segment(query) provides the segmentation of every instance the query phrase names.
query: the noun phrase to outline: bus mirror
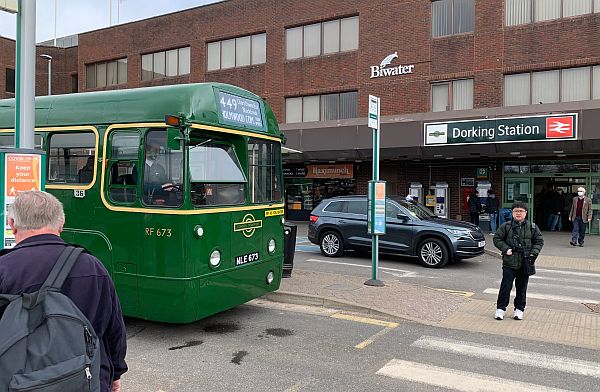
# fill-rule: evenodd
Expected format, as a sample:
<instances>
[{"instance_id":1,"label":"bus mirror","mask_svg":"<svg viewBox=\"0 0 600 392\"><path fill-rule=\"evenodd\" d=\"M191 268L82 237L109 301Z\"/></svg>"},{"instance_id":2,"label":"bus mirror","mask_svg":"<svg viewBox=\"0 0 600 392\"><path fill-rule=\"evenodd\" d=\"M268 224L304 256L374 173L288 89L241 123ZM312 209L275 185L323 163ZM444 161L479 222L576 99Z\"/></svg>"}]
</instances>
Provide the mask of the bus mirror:
<instances>
[{"instance_id":1,"label":"bus mirror","mask_svg":"<svg viewBox=\"0 0 600 392\"><path fill-rule=\"evenodd\" d=\"M182 139L180 130L177 128L168 128L167 131L167 148L170 150L180 150L181 146L181 141Z\"/></svg>"}]
</instances>

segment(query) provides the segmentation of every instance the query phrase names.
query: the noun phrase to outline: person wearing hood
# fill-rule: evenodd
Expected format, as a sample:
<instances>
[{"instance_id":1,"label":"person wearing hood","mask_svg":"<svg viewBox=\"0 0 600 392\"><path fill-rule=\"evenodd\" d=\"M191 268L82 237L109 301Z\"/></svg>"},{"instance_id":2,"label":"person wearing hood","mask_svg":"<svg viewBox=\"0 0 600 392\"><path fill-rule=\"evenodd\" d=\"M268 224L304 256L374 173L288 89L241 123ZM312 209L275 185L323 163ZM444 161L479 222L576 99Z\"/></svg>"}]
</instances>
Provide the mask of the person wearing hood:
<instances>
[{"instance_id":1,"label":"person wearing hood","mask_svg":"<svg viewBox=\"0 0 600 392\"><path fill-rule=\"evenodd\" d=\"M569 220L573 223L572 238L569 245L583 247L586 231L586 226L592 219L592 202L590 198L585 196L586 191L584 187L579 187L577 192L578 196L574 197L573 200L569 216Z\"/></svg>"}]
</instances>

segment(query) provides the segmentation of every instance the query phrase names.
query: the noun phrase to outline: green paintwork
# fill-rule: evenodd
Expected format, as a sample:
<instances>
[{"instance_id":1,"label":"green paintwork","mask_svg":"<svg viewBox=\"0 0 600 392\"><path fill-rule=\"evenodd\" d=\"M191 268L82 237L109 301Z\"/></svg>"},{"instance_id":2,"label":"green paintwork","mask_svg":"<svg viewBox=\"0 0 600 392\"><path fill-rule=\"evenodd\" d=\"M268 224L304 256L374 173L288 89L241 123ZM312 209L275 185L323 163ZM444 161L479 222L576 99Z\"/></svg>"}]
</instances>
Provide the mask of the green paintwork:
<instances>
[{"instance_id":1,"label":"green paintwork","mask_svg":"<svg viewBox=\"0 0 600 392\"><path fill-rule=\"evenodd\" d=\"M36 99L36 130L43 136L45 149L50 132L44 131L44 127L94 126L99 132L98 156L96 180L83 198L75 197L73 186L47 185L47 189L64 203L66 222L62 237L68 242L83 246L102 261L114 280L124 314L150 320L175 323L191 322L238 305L279 288L282 271L284 241L282 215L266 216L265 212L284 208L282 200L270 205L245 205L233 207L193 207L187 191L181 207L144 207L137 201L128 211L115 211L108 209L101 199L102 155L105 130L112 124L157 122L164 123L164 115L182 113L188 122L235 129L218 123L216 91L223 91L258 100L262 106L265 129L261 131L237 128L246 132L283 139L271 110L257 95L226 84L206 83L43 97ZM248 174L247 135L219 134L234 144L247 178ZM11 129L14 123L14 100L2 100L0 104L0 129ZM234 231L234 225L248 220L248 214L261 223L248 238L249 231ZM258 252L261 259L239 266L235 266L235 257ZM221 265L214 269L209 266L209 256L215 248L221 252ZM276 250L271 256L266 245L272 237L276 242ZM276 277L271 285L267 285L266 276L270 270ZM205 231L199 239L193 232L199 224Z\"/></svg>"}]
</instances>

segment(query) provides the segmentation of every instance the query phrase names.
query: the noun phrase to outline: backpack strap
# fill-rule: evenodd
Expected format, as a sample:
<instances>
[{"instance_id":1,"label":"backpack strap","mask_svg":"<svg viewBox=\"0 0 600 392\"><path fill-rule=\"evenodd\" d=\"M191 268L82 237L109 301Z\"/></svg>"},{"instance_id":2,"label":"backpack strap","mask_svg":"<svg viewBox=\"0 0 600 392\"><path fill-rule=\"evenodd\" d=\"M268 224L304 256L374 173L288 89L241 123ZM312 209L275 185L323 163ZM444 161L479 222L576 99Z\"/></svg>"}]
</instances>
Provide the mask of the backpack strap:
<instances>
[{"instance_id":1,"label":"backpack strap","mask_svg":"<svg viewBox=\"0 0 600 392\"><path fill-rule=\"evenodd\" d=\"M41 289L46 288L50 288L58 290L61 290L64 283L80 255L84 249L79 247L67 246L62 252L43 285Z\"/></svg>"}]
</instances>

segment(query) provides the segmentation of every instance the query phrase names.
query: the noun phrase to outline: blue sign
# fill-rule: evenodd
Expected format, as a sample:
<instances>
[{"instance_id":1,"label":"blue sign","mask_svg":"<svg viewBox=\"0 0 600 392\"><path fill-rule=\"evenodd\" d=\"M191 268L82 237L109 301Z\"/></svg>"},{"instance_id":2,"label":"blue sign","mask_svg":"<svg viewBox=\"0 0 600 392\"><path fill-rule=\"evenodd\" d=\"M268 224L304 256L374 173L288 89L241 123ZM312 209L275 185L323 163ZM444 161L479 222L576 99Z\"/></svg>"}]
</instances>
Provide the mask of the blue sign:
<instances>
[{"instance_id":1,"label":"blue sign","mask_svg":"<svg viewBox=\"0 0 600 392\"><path fill-rule=\"evenodd\" d=\"M263 130L264 126L260 102L257 100L243 97L224 92L219 91L219 100L220 108L219 115L221 123L232 125L253 128Z\"/></svg>"}]
</instances>

